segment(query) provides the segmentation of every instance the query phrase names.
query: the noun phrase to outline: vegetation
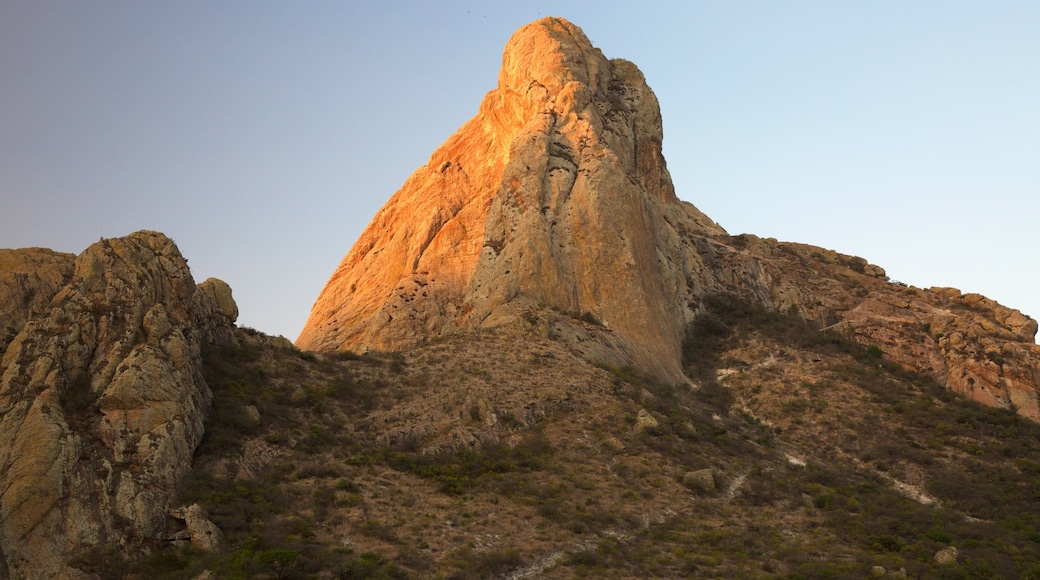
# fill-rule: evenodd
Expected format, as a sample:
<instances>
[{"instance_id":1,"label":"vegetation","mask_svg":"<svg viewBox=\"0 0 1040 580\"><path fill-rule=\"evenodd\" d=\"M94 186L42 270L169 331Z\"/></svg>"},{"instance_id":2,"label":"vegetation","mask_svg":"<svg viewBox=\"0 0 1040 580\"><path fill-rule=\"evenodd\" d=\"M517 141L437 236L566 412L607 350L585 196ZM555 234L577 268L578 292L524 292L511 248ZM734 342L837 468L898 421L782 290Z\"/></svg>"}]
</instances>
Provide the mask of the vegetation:
<instances>
[{"instance_id":1,"label":"vegetation","mask_svg":"<svg viewBox=\"0 0 1040 580\"><path fill-rule=\"evenodd\" d=\"M919 578L1040 578L1040 427L1013 414L963 401L928 378L906 371L875 348L865 348L789 315L768 310L731 296L713 296L689 331L683 348L687 373L697 385L668 385L640 375L629 368L596 368L583 362L515 348L517 336L487 334L450 340L409 353L321 356L251 343L206 353L206 377L213 390L213 408L202 444L177 502L201 504L224 533L226 547L219 555L164 547L135 563L117 562L112 552L85 553L76 565L99 574L120 569L119 577L190 578L207 569L222 578L498 578L515 571L560 567L575 577L709 577L863 578L878 566ZM687 473L711 469L717 489L683 485ZM949 545L958 548L957 564L937 564L933 555ZM537 333L536 324L516 332ZM443 424L425 417L449 417Z\"/></svg>"}]
</instances>

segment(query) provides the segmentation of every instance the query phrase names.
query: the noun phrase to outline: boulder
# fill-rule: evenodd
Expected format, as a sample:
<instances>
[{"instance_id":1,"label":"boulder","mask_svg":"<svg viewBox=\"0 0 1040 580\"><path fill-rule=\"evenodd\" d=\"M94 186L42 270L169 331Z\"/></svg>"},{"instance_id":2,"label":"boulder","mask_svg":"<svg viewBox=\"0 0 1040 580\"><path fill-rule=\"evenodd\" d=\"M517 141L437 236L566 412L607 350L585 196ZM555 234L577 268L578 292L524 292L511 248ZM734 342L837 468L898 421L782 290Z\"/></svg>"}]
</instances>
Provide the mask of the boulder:
<instances>
[{"instance_id":1,"label":"boulder","mask_svg":"<svg viewBox=\"0 0 1040 580\"><path fill-rule=\"evenodd\" d=\"M659 423L653 415L645 409L640 409L636 417L636 426L641 429L650 429L658 427Z\"/></svg>"},{"instance_id":2,"label":"boulder","mask_svg":"<svg viewBox=\"0 0 1040 580\"><path fill-rule=\"evenodd\" d=\"M713 469L708 468L687 472L683 475L682 480L683 485L693 490L708 493L716 490L715 475Z\"/></svg>"},{"instance_id":3,"label":"boulder","mask_svg":"<svg viewBox=\"0 0 1040 580\"><path fill-rule=\"evenodd\" d=\"M958 554L958 549L953 546L949 546L940 550L935 553L933 558L936 563L940 565L953 565L957 564Z\"/></svg>"},{"instance_id":4,"label":"boulder","mask_svg":"<svg viewBox=\"0 0 1040 580\"><path fill-rule=\"evenodd\" d=\"M198 503L192 505L169 509L170 515L176 519L184 521L186 527L183 534L193 547L208 553L218 553L223 543L223 534L219 528L208 519L208 515Z\"/></svg>"}]
</instances>

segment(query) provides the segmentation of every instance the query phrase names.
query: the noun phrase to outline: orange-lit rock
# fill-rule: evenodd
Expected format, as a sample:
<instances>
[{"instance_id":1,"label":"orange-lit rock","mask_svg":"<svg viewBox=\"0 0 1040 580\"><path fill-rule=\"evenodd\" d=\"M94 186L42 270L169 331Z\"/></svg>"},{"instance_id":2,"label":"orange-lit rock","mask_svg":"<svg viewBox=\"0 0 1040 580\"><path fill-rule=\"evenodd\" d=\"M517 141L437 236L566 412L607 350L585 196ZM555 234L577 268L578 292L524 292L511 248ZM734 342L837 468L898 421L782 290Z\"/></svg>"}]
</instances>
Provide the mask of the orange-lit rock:
<instances>
[{"instance_id":1,"label":"orange-lit rock","mask_svg":"<svg viewBox=\"0 0 1040 580\"><path fill-rule=\"evenodd\" d=\"M577 27L562 19L546 18L522 28L507 42L497 88L484 97L479 114L467 123L420 167L376 216L324 288L297 343L300 348L326 351L402 348L455 329L512 322L525 308L549 308L590 316L615 333L598 357L622 364L631 363L666 379L681 379L679 348L684 327L692 316L684 265L698 257L680 242L680 232L720 234L725 232L691 205L677 200L661 152L662 130L658 103L637 68L627 61L606 59Z\"/></svg>"},{"instance_id":2,"label":"orange-lit rock","mask_svg":"<svg viewBox=\"0 0 1040 580\"><path fill-rule=\"evenodd\" d=\"M1040 352L1034 343L1037 321L980 296L949 289L918 290L889 282L882 267L831 250L744 235L733 237L675 193L661 151L663 133L658 101L633 63L606 59L575 26L559 18L546 18L519 29L507 43L497 88L486 95L477 114L431 156L384 206L336 270L318 298L296 345L309 351L390 350L410 347L436 336L507 324L529 325L594 360L619 367L626 364L670 382L682 382L681 345L685 330L698 314L701 298L709 293L733 293L780 310L794 312L861 343L880 347L888 358L937 378L950 388L987 404L1012 408L1033 419L1040 419Z\"/></svg>"}]
</instances>

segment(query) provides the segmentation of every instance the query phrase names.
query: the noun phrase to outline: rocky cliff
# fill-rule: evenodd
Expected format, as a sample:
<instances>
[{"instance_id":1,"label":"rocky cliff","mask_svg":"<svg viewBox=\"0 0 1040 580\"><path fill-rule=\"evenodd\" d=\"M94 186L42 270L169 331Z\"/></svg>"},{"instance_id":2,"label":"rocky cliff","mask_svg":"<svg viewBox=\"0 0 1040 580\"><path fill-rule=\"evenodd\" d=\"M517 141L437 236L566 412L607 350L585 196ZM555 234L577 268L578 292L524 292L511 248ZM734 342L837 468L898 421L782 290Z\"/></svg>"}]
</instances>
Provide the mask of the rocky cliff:
<instances>
[{"instance_id":1,"label":"rocky cliff","mask_svg":"<svg viewBox=\"0 0 1040 580\"><path fill-rule=\"evenodd\" d=\"M200 349L207 342L229 342L237 310L227 285L213 278L197 286L173 241L156 232L140 232L121 238L98 241L77 258L36 249L0 252L5 267L0 283L3 324L18 331L6 346L0 369L0 578L76 578L84 575L68 563L95 548L130 555L140 554L164 539L175 525L167 516L173 488L190 468L192 454L200 441L211 395L201 371Z\"/></svg>"},{"instance_id":2,"label":"rocky cliff","mask_svg":"<svg viewBox=\"0 0 1040 580\"><path fill-rule=\"evenodd\" d=\"M75 256L40 248L29 248L20 250L0 249L0 359L7 347L31 316L40 312L48 305L51 299L71 278L74 268Z\"/></svg>"},{"instance_id":3,"label":"rocky cliff","mask_svg":"<svg viewBox=\"0 0 1040 580\"><path fill-rule=\"evenodd\" d=\"M585 316L614 332L588 346L601 358L618 365L632 364L677 381L681 378L679 350L683 332L696 307L689 303L691 277L701 270L698 257L680 243L682 233L724 234L721 228L675 195L661 152L662 132L658 102L637 68L627 61L606 59L576 26L560 18L547 18L522 28L507 42L497 88L484 97L479 113L452 136L380 211L324 288L296 345L302 348L320 350L401 348L456 329L508 323L530 309L552 308ZM559 331L581 341L601 331L561 320Z\"/></svg>"},{"instance_id":4,"label":"rocky cliff","mask_svg":"<svg viewBox=\"0 0 1040 580\"><path fill-rule=\"evenodd\" d=\"M984 298L949 289L918 290L890 283L881 267L825 249L742 236L734 238L690 204L677 199L661 151L663 132L657 100L635 65L621 59L607 60L575 25L558 18L546 18L519 29L506 44L497 88L485 95L478 114L449 138L382 208L323 288L296 345L319 351L400 349L461 330L541 320L550 336L561 339L594 360L616 366L630 365L671 382L683 381L680 351L684 334L708 294L734 293L777 309L792 310L863 343L878 346L887 356L915 369L931 373L953 389L989 404L1012 408L1039 420L1040 354L1034 342L1036 321Z\"/></svg>"}]
</instances>

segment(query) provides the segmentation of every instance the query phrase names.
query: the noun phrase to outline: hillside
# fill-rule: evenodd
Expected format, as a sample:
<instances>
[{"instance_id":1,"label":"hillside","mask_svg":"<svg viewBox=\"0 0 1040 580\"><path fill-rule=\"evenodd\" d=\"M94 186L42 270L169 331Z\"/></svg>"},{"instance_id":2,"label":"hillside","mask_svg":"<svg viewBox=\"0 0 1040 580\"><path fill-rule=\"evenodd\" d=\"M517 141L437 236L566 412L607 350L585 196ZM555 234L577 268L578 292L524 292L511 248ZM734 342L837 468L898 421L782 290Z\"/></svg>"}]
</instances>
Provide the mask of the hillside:
<instances>
[{"instance_id":1,"label":"hillside","mask_svg":"<svg viewBox=\"0 0 1040 580\"><path fill-rule=\"evenodd\" d=\"M1040 569L1040 426L1011 413L969 402L877 353L788 317L727 296L715 296L685 343L685 363L698 388L672 387L627 370L596 367L545 336L552 319L533 317L503 329L438 341L406 352L381 355L312 355L257 337L242 336L241 345L208 351L205 372L214 394L214 409L192 471L179 493L180 503L200 502L226 536L226 548L218 556L162 550L139 565L143 577L190 577L207 568L219 577L461 578L830 577L859 578L876 574L944 578L1033 577ZM956 554L955 562L940 563L943 554Z\"/></svg>"}]
</instances>

